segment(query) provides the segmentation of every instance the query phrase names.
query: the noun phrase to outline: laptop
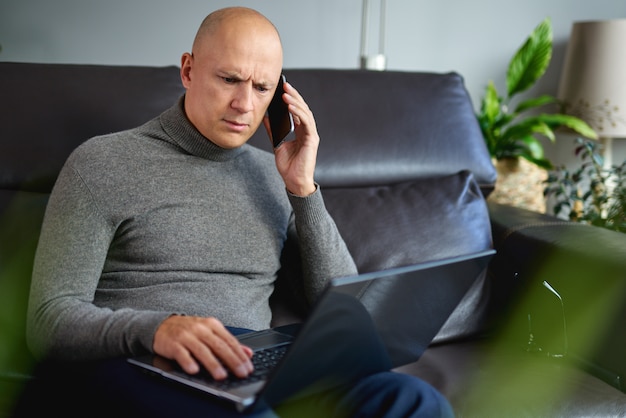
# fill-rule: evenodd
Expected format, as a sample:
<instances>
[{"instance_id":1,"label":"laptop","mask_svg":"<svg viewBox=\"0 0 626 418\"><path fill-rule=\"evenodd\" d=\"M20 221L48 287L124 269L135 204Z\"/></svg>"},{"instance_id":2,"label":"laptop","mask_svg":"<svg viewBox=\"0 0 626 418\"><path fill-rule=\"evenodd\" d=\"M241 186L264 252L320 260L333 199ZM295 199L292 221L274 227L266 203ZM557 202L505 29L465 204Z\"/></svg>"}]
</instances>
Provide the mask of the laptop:
<instances>
[{"instance_id":1,"label":"laptop","mask_svg":"<svg viewBox=\"0 0 626 418\"><path fill-rule=\"evenodd\" d=\"M482 252L330 280L305 323L252 332L237 336L240 341L254 350L255 374L245 379L229 378L225 381L214 381L207 371L194 375L187 374L174 362L153 354L129 358L128 362L153 374L195 389L231 403L240 411L252 411L273 406L283 401L309 395L354 381L365 376L417 361L471 286L485 272L488 261L496 252L490 249Z\"/></svg>"}]
</instances>

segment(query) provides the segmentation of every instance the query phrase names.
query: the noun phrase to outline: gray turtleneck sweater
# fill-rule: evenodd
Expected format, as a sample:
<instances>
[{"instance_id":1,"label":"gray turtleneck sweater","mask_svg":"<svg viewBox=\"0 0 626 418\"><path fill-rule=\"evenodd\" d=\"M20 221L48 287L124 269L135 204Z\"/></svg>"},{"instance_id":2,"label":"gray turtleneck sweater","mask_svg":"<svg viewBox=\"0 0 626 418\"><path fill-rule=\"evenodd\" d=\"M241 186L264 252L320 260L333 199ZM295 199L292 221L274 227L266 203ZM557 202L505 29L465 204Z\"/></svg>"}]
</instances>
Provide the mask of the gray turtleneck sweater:
<instances>
[{"instance_id":1,"label":"gray turtleneck sweater","mask_svg":"<svg viewBox=\"0 0 626 418\"><path fill-rule=\"evenodd\" d=\"M153 336L160 323L171 314L213 316L230 326L258 329L268 328L271 316L268 300L279 268L281 251L288 236L298 237L303 265L303 286L309 298L315 299L329 278L354 274L356 269L347 249L325 207L319 190L304 199L288 194L276 169L273 155L248 145L230 151L220 148L202 136L184 116L181 99L178 104L143 126L127 131L94 138L79 146L68 159L58 178L48 204L35 261L29 306L28 339L33 353L66 360L82 360L136 354L152 350Z\"/></svg>"}]
</instances>

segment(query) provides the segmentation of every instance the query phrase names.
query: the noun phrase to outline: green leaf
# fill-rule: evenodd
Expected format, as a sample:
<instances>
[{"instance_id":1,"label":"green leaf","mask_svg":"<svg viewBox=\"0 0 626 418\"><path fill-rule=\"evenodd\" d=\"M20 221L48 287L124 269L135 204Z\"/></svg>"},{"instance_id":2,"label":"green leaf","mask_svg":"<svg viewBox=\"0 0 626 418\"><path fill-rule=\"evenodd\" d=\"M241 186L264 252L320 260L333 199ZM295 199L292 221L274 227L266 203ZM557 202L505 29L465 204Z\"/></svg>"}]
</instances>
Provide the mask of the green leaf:
<instances>
[{"instance_id":1,"label":"green leaf","mask_svg":"<svg viewBox=\"0 0 626 418\"><path fill-rule=\"evenodd\" d=\"M487 86L484 98L483 98L481 106L481 113L489 122L494 123L497 117L500 112L500 105L501 105L499 97L493 81L490 80Z\"/></svg>"},{"instance_id":2,"label":"green leaf","mask_svg":"<svg viewBox=\"0 0 626 418\"><path fill-rule=\"evenodd\" d=\"M591 159L592 157L593 162L599 166L603 166L604 164L604 160L603 156L596 153L592 153L594 154L591 154Z\"/></svg>"},{"instance_id":3,"label":"green leaf","mask_svg":"<svg viewBox=\"0 0 626 418\"><path fill-rule=\"evenodd\" d=\"M514 120L516 116L514 114L510 114L500 113L497 119L494 123L494 128L499 129L503 128L504 127Z\"/></svg>"},{"instance_id":4,"label":"green leaf","mask_svg":"<svg viewBox=\"0 0 626 418\"><path fill-rule=\"evenodd\" d=\"M531 87L545 72L550 62L552 54L552 31L550 18L546 18L537 26L511 60L507 73L507 88L508 96L511 97Z\"/></svg>"},{"instance_id":5,"label":"green leaf","mask_svg":"<svg viewBox=\"0 0 626 418\"><path fill-rule=\"evenodd\" d=\"M503 132L502 137L505 139L520 139L538 134L542 134L552 141L555 142L555 136L550 126L539 117L530 117L515 125L511 126Z\"/></svg>"},{"instance_id":6,"label":"green leaf","mask_svg":"<svg viewBox=\"0 0 626 418\"><path fill-rule=\"evenodd\" d=\"M526 159L532 163L538 166L547 170L551 170L553 167L552 163L548 160L544 158L537 159L528 154L520 155L520 156Z\"/></svg>"},{"instance_id":7,"label":"green leaf","mask_svg":"<svg viewBox=\"0 0 626 418\"><path fill-rule=\"evenodd\" d=\"M542 160L544 157L544 153L543 146L534 136L528 136L521 139L521 140L527 147L529 152L533 159L538 160Z\"/></svg>"},{"instance_id":8,"label":"green leaf","mask_svg":"<svg viewBox=\"0 0 626 418\"><path fill-rule=\"evenodd\" d=\"M538 107L557 102L558 100L552 96L548 95L543 95L537 98L533 98L520 102L515 109L514 113L521 113L526 110L533 108Z\"/></svg>"},{"instance_id":9,"label":"green leaf","mask_svg":"<svg viewBox=\"0 0 626 418\"><path fill-rule=\"evenodd\" d=\"M543 114L538 117L553 128L565 126L573 130L586 138L597 139L598 137L597 133L584 121L574 116L556 113L558 114Z\"/></svg>"}]
</instances>

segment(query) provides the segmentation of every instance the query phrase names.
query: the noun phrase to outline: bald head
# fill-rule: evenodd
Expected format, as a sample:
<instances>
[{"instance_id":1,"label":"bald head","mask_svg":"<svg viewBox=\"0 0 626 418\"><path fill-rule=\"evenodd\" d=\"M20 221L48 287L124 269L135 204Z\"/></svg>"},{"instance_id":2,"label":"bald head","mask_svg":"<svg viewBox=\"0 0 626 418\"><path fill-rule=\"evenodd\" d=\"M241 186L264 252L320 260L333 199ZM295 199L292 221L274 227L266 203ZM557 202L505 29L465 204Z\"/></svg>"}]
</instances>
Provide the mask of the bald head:
<instances>
[{"instance_id":1,"label":"bald head","mask_svg":"<svg viewBox=\"0 0 626 418\"><path fill-rule=\"evenodd\" d=\"M213 12L204 19L199 28L193 43L192 53L201 48L204 41L214 35L220 30L228 26L234 26L258 30L264 30L274 34L278 40L280 40L278 31L271 21L270 21L263 15L257 11L246 7L228 7Z\"/></svg>"}]
</instances>

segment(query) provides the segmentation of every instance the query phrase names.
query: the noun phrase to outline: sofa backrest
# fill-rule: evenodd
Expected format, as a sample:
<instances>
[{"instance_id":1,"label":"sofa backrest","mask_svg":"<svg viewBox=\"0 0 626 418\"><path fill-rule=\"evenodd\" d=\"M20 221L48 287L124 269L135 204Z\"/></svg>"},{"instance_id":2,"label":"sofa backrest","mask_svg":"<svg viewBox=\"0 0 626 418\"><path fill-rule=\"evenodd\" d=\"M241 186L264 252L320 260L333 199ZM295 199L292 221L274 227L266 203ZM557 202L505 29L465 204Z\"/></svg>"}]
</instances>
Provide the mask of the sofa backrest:
<instances>
[{"instance_id":1,"label":"sofa backrest","mask_svg":"<svg viewBox=\"0 0 626 418\"><path fill-rule=\"evenodd\" d=\"M388 184L452 174L464 170L471 171L485 194L493 188L496 177L461 76L455 73L379 72L351 70L302 69L285 71L289 81L301 92L314 112L321 139L316 177L324 187L366 186ZM0 120L0 190L50 191L57 174L68 155L76 146L92 136L137 126L169 107L183 92L178 67L149 67L8 63L0 63L0 88L3 93ZM251 144L270 150L266 134L262 127L251 139Z\"/></svg>"},{"instance_id":2,"label":"sofa backrest","mask_svg":"<svg viewBox=\"0 0 626 418\"><path fill-rule=\"evenodd\" d=\"M486 195L493 189L496 177L486 146L461 76L455 73L444 74L416 72L313 69L284 70L286 77L303 96L314 114L321 140L315 179L324 187L371 186L449 175L464 170L470 171ZM269 143L264 129L259 129L251 140L252 144L270 150Z\"/></svg>"},{"instance_id":3,"label":"sofa backrest","mask_svg":"<svg viewBox=\"0 0 626 418\"><path fill-rule=\"evenodd\" d=\"M36 192L49 192L63 163L73 149L90 137L130 128L143 123L167 108L183 93L178 67L142 67L9 63L0 63L0 89L2 93L0 119L0 190L26 190Z\"/></svg>"}]
</instances>

